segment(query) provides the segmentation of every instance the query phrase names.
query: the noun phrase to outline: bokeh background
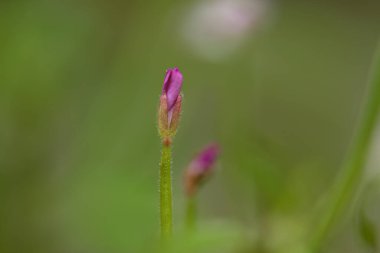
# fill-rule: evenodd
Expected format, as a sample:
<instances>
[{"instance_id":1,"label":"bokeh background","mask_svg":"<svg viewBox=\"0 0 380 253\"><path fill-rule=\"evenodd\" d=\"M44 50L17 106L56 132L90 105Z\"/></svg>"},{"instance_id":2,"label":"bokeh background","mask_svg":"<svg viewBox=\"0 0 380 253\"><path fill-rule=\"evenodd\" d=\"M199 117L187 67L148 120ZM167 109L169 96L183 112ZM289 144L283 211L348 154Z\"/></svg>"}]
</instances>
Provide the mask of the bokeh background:
<instances>
[{"instance_id":1,"label":"bokeh background","mask_svg":"<svg viewBox=\"0 0 380 253\"><path fill-rule=\"evenodd\" d=\"M160 157L160 142L156 127L157 105L166 68L178 66L184 75L184 101L182 122L175 141L173 170L175 229L179 235L183 227L184 203L182 184L182 171L196 152L211 140L219 142L223 150L214 178L202 190L199 201L199 232L195 239L179 238L176 252L305 252L307 240L324 205L324 200L337 176L358 122L362 103L365 99L368 75L380 30L380 2L376 0L353 1L321 0L317 1L213 0L169 1L107 0L80 1L68 0L0 0L0 252L5 253L153 252L158 235L158 165ZM331 233L322 252L375 252L380 230L380 201L379 173L380 132L373 141L367 170L352 206Z\"/></svg>"}]
</instances>

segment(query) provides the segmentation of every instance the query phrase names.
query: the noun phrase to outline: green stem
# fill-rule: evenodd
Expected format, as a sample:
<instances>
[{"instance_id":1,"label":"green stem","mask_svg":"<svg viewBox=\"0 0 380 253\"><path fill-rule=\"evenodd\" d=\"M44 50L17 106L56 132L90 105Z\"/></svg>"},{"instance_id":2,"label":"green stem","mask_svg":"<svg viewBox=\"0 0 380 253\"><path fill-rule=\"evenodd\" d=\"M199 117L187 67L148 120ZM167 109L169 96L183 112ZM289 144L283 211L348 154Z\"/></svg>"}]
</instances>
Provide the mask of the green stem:
<instances>
[{"instance_id":1,"label":"green stem","mask_svg":"<svg viewBox=\"0 0 380 253\"><path fill-rule=\"evenodd\" d=\"M368 95L368 99L363 109L362 120L352 144L352 145L342 169L341 174L337 179L336 184L333 186L331 196L327 205L327 210L320 216L322 217L316 228L316 232L313 238L311 248L312 252L320 252L324 242L329 233L330 229L334 226L338 218L342 215L344 210L352 199L358 184L359 183L365 167L365 163L372 135L374 131L379 113L380 103L380 47L379 47L372 70L372 79L369 86Z\"/></svg>"},{"instance_id":2,"label":"green stem","mask_svg":"<svg viewBox=\"0 0 380 253\"><path fill-rule=\"evenodd\" d=\"M196 215L196 200L195 196L190 196L187 198L186 215L186 227L188 231L193 231L195 227Z\"/></svg>"},{"instance_id":3,"label":"green stem","mask_svg":"<svg viewBox=\"0 0 380 253\"><path fill-rule=\"evenodd\" d=\"M164 143L162 147L162 153L160 167L160 216L161 236L164 241L166 241L171 237L172 231L172 191L171 168L171 145Z\"/></svg>"}]
</instances>

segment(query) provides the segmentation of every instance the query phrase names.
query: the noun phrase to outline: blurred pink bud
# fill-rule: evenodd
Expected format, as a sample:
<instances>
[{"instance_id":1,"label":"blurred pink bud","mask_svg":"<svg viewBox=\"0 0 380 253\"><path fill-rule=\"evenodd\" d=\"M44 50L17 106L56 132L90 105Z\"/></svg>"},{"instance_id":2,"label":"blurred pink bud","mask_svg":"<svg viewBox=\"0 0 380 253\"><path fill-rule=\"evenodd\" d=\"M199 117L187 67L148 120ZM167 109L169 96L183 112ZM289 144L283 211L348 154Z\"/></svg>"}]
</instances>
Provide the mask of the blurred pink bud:
<instances>
[{"instance_id":1,"label":"blurred pink bud","mask_svg":"<svg viewBox=\"0 0 380 253\"><path fill-rule=\"evenodd\" d=\"M185 172L185 190L187 195L190 196L194 194L197 190L201 184L206 179L212 174L213 168L220 153L220 149L219 145L215 144L210 144L205 148L193 159Z\"/></svg>"}]
</instances>

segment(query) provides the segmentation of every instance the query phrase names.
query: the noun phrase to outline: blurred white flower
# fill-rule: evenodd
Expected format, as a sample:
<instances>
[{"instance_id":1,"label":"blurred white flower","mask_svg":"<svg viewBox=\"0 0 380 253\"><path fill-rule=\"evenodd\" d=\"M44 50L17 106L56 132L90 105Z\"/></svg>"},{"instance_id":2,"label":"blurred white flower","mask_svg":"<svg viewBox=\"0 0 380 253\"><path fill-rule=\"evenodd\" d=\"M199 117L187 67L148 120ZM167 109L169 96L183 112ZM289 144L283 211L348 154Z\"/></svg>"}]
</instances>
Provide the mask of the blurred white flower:
<instances>
[{"instance_id":1,"label":"blurred white flower","mask_svg":"<svg viewBox=\"0 0 380 253\"><path fill-rule=\"evenodd\" d=\"M260 24L266 11L267 1L261 0L204 0L196 4L196 5L185 18L184 26L182 30L184 38L188 45L198 54L210 60L220 60L225 57L236 51L242 43Z\"/></svg>"}]
</instances>

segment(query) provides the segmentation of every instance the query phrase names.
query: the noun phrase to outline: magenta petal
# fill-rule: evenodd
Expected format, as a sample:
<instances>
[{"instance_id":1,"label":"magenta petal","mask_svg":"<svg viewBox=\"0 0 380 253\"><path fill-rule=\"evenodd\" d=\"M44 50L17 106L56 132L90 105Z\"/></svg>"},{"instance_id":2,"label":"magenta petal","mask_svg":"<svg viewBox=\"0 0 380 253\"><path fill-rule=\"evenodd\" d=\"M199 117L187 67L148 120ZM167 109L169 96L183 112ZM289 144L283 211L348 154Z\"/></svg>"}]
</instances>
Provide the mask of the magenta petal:
<instances>
[{"instance_id":1,"label":"magenta petal","mask_svg":"<svg viewBox=\"0 0 380 253\"><path fill-rule=\"evenodd\" d=\"M166 93L167 90L169 85L169 80L172 72L169 68L166 72L166 73L163 86L162 90L162 94Z\"/></svg>"},{"instance_id":2,"label":"magenta petal","mask_svg":"<svg viewBox=\"0 0 380 253\"><path fill-rule=\"evenodd\" d=\"M195 159L194 159L191 167L195 170L201 172L205 172L211 169L214 165L218 157L220 152L220 147L216 144L211 144L201 151Z\"/></svg>"},{"instance_id":3,"label":"magenta petal","mask_svg":"<svg viewBox=\"0 0 380 253\"><path fill-rule=\"evenodd\" d=\"M182 86L183 78L182 74L177 67L173 69L168 69L164 80L163 88L162 93L166 93L168 105L168 110L170 111L173 107L180 93Z\"/></svg>"}]
</instances>

